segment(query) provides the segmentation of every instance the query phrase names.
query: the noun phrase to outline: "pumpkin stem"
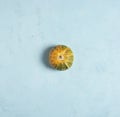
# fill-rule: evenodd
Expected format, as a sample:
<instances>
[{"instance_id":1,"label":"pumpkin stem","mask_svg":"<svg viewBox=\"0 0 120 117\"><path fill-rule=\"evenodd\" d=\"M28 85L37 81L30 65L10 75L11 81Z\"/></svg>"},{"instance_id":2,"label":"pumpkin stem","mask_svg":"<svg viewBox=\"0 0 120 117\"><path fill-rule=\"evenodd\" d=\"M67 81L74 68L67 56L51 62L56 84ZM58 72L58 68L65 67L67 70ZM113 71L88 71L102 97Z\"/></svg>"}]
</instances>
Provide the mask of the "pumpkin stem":
<instances>
[{"instance_id":1,"label":"pumpkin stem","mask_svg":"<svg viewBox=\"0 0 120 117\"><path fill-rule=\"evenodd\" d=\"M60 60L64 60L64 56L62 55L61 55L57 58Z\"/></svg>"}]
</instances>

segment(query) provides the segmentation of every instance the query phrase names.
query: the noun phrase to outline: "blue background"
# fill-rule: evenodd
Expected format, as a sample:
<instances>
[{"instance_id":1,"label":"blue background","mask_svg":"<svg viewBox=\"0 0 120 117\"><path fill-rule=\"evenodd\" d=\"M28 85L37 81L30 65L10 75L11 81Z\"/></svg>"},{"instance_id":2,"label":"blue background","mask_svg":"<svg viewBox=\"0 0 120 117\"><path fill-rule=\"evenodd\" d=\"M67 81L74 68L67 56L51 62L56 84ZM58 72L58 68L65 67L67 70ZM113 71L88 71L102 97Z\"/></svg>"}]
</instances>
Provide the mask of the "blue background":
<instances>
[{"instance_id":1,"label":"blue background","mask_svg":"<svg viewBox=\"0 0 120 117\"><path fill-rule=\"evenodd\" d=\"M0 0L0 117L120 117L120 0ZM49 48L58 44L64 44L72 48L75 58L74 63L71 69L62 72L51 69L48 65L47 58Z\"/></svg>"}]
</instances>

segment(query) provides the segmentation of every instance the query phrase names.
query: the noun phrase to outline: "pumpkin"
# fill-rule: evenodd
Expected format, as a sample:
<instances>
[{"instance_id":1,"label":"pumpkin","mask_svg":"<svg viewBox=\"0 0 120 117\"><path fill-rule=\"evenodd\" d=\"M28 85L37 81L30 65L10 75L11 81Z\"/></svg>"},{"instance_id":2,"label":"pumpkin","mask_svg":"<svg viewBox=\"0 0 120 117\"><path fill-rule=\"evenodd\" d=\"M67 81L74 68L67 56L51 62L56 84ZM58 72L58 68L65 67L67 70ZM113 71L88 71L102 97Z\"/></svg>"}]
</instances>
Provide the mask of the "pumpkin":
<instances>
[{"instance_id":1,"label":"pumpkin","mask_svg":"<svg viewBox=\"0 0 120 117\"><path fill-rule=\"evenodd\" d=\"M73 54L72 50L68 47L64 45L58 45L56 46L50 50L49 57L49 62L52 67L58 70L62 70L60 71L65 70L66 70L72 66L74 57Z\"/></svg>"}]
</instances>

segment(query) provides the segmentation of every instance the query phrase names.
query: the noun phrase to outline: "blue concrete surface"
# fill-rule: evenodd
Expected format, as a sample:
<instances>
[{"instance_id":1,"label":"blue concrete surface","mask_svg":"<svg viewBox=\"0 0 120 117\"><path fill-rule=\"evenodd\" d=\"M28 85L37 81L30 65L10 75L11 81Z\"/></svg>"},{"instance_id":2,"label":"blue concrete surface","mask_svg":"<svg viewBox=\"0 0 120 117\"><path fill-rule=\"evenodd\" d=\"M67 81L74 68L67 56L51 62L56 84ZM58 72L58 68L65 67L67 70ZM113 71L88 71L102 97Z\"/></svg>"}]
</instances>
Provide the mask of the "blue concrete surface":
<instances>
[{"instance_id":1,"label":"blue concrete surface","mask_svg":"<svg viewBox=\"0 0 120 117\"><path fill-rule=\"evenodd\" d=\"M120 0L0 0L0 117L120 117ZM72 68L63 72L55 71L48 66L47 60L47 56L49 48L58 44L64 44L70 46L74 52L75 58Z\"/></svg>"}]
</instances>

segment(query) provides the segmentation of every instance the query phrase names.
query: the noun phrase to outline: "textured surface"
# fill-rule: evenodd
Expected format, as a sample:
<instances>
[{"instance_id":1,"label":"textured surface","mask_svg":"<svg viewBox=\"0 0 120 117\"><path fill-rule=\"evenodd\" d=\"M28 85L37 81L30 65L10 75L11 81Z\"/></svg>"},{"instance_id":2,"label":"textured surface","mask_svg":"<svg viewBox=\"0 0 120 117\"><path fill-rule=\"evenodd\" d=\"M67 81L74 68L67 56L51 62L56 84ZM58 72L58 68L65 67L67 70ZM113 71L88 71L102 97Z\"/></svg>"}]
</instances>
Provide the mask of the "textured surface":
<instances>
[{"instance_id":1,"label":"textured surface","mask_svg":"<svg viewBox=\"0 0 120 117\"><path fill-rule=\"evenodd\" d=\"M120 117L120 0L0 0L0 117ZM50 48L57 44L64 44L70 46L74 52L75 60L71 69L63 72L52 70L48 65L46 57Z\"/></svg>"},{"instance_id":2,"label":"textured surface","mask_svg":"<svg viewBox=\"0 0 120 117\"><path fill-rule=\"evenodd\" d=\"M68 47L65 45L58 45L54 47L50 50L49 55L49 60L50 66L57 70L63 71L68 69L72 66L74 59L74 55L70 47Z\"/></svg>"}]
</instances>

